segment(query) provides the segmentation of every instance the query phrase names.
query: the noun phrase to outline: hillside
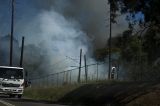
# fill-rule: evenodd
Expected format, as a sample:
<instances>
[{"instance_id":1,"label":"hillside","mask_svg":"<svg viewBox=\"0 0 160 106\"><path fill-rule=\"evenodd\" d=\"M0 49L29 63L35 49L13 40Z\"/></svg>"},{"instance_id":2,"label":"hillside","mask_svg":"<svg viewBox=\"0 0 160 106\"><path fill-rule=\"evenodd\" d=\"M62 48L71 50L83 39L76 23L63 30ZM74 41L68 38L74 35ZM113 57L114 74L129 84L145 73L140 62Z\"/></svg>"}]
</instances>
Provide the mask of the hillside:
<instances>
[{"instance_id":1,"label":"hillside","mask_svg":"<svg viewBox=\"0 0 160 106\"><path fill-rule=\"evenodd\" d=\"M90 106L159 106L160 104L160 83L158 82L123 82L108 81L104 82L93 82L89 84L68 85L57 87L53 87L47 88L49 87L39 88L27 88L25 91L25 98L30 98L29 100L39 101L43 101L51 103L66 104L70 106L70 105L77 106L75 105Z\"/></svg>"},{"instance_id":2,"label":"hillside","mask_svg":"<svg viewBox=\"0 0 160 106\"><path fill-rule=\"evenodd\" d=\"M125 106L123 105L130 106L156 106L160 105L160 83L156 82L119 82L121 83L115 82L117 83L104 83L90 84L86 84L70 92L63 97L58 102L65 104L83 105L96 106L121 106L119 105Z\"/></svg>"}]
</instances>

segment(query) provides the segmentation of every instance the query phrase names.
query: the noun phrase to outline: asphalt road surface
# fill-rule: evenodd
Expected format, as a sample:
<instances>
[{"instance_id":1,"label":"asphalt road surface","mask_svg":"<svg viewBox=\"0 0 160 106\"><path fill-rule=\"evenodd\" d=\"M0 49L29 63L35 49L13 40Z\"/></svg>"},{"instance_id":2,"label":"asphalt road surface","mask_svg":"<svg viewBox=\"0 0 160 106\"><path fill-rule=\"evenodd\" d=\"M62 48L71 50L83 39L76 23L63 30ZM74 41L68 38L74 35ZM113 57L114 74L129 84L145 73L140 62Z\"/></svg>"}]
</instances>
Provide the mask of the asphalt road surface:
<instances>
[{"instance_id":1,"label":"asphalt road surface","mask_svg":"<svg viewBox=\"0 0 160 106\"><path fill-rule=\"evenodd\" d=\"M23 99L13 98L9 98L8 96L4 96L0 95L0 106L67 106L65 105L52 104L50 103L44 102L31 100L22 98Z\"/></svg>"}]
</instances>

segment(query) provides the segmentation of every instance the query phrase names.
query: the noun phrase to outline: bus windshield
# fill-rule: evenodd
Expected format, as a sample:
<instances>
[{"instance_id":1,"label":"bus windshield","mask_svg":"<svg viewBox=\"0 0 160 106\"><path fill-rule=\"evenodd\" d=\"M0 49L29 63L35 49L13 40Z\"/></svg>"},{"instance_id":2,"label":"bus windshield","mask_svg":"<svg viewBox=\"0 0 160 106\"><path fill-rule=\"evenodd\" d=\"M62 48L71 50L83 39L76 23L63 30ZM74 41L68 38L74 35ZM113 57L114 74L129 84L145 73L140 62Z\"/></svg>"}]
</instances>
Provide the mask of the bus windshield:
<instances>
[{"instance_id":1,"label":"bus windshield","mask_svg":"<svg viewBox=\"0 0 160 106\"><path fill-rule=\"evenodd\" d=\"M23 79L23 69L11 68L0 68L0 78L11 79Z\"/></svg>"}]
</instances>

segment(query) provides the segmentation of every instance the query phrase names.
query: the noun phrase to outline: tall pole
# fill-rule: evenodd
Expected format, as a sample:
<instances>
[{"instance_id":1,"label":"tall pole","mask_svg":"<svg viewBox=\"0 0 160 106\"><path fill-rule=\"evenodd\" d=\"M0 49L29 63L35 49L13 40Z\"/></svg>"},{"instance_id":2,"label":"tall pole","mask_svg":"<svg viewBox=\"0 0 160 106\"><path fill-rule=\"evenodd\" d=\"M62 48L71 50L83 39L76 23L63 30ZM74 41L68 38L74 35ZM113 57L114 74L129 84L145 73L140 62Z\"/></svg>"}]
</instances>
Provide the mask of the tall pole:
<instances>
[{"instance_id":1,"label":"tall pole","mask_svg":"<svg viewBox=\"0 0 160 106\"><path fill-rule=\"evenodd\" d=\"M97 82L98 80L98 65L99 65L97 61Z\"/></svg>"},{"instance_id":2,"label":"tall pole","mask_svg":"<svg viewBox=\"0 0 160 106\"><path fill-rule=\"evenodd\" d=\"M119 78L119 61L118 59L117 71L117 81Z\"/></svg>"},{"instance_id":3,"label":"tall pole","mask_svg":"<svg viewBox=\"0 0 160 106\"><path fill-rule=\"evenodd\" d=\"M78 79L78 83L80 83L81 70L81 63L82 53L82 49L80 49L80 57L79 70Z\"/></svg>"},{"instance_id":4,"label":"tall pole","mask_svg":"<svg viewBox=\"0 0 160 106\"><path fill-rule=\"evenodd\" d=\"M85 79L87 83L88 77L87 79L88 75L87 66L86 59L86 55L84 55L84 59L85 71Z\"/></svg>"},{"instance_id":5,"label":"tall pole","mask_svg":"<svg viewBox=\"0 0 160 106\"><path fill-rule=\"evenodd\" d=\"M22 37L22 43L21 52L20 63L20 67L24 66L23 65L23 57L24 45L24 37Z\"/></svg>"},{"instance_id":6,"label":"tall pole","mask_svg":"<svg viewBox=\"0 0 160 106\"><path fill-rule=\"evenodd\" d=\"M10 66L12 66L12 62L13 56L12 58L13 54L13 40L14 26L14 0L12 0L12 9L11 22L11 30L10 43Z\"/></svg>"},{"instance_id":7,"label":"tall pole","mask_svg":"<svg viewBox=\"0 0 160 106\"><path fill-rule=\"evenodd\" d=\"M58 82L59 78L59 73L57 73L57 87L59 84L59 80Z\"/></svg>"},{"instance_id":8,"label":"tall pole","mask_svg":"<svg viewBox=\"0 0 160 106\"><path fill-rule=\"evenodd\" d=\"M71 74L72 76L72 71L70 71L70 84L72 83L71 79L72 81Z\"/></svg>"},{"instance_id":9,"label":"tall pole","mask_svg":"<svg viewBox=\"0 0 160 106\"><path fill-rule=\"evenodd\" d=\"M110 79L111 67L111 45L112 31L112 15L111 11L112 12L111 10L112 6L111 8L112 4L110 1L110 28L109 41L109 64L108 75L108 79Z\"/></svg>"}]
</instances>

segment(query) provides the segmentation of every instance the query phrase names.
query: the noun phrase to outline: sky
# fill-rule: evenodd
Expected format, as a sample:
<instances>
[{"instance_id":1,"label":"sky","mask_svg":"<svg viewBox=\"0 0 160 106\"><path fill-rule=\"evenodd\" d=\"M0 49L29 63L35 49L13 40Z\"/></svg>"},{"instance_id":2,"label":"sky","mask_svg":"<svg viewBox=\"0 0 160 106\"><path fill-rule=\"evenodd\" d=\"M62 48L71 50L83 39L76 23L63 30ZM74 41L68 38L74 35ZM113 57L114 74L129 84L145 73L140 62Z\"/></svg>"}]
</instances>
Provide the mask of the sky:
<instances>
[{"instance_id":1,"label":"sky","mask_svg":"<svg viewBox=\"0 0 160 106\"><path fill-rule=\"evenodd\" d=\"M109 9L108 1L106 0L56 0L15 0L15 25L14 32L15 38L20 39L21 39L21 36L27 36L28 33L24 33L22 30L23 30L28 22L32 21L33 18L44 11L51 11L53 10L60 14L62 14L65 18L69 20L73 20L77 23L78 23L81 30L84 31L89 38L92 44L95 48L100 48L105 46L108 38L109 32L109 26L108 28L109 20ZM10 24L11 4L11 0L0 0L0 35L3 36L9 33L10 33ZM126 23L125 18L122 14L117 20L117 24L113 25L113 36L117 35L117 34L122 32L123 30L127 28L127 21ZM121 27L121 28L118 27L122 26Z\"/></svg>"},{"instance_id":2,"label":"sky","mask_svg":"<svg viewBox=\"0 0 160 106\"><path fill-rule=\"evenodd\" d=\"M15 0L15 5L14 36L15 40L14 41L14 64L15 66L19 64L19 56L22 36L26 37L25 38L24 63L24 67L31 67L27 70L38 70L31 73L51 73L62 70L68 69L69 66L76 66L79 64L72 61L75 59L79 59L79 52L81 48L83 51L83 55L86 54L88 58L88 63L94 63L95 61L92 56L95 49L106 47L108 37L109 33L109 6L107 0ZM9 39L5 36L10 34L11 12L11 0L0 0L0 38L1 36L0 43L0 55L2 59L0 61L1 64L6 65L9 63ZM113 25L112 36L116 36L121 33L128 28L128 24L125 19L125 15L121 15L116 19L117 23ZM61 64L56 65L60 60ZM72 59L66 58L71 57Z\"/></svg>"}]
</instances>

